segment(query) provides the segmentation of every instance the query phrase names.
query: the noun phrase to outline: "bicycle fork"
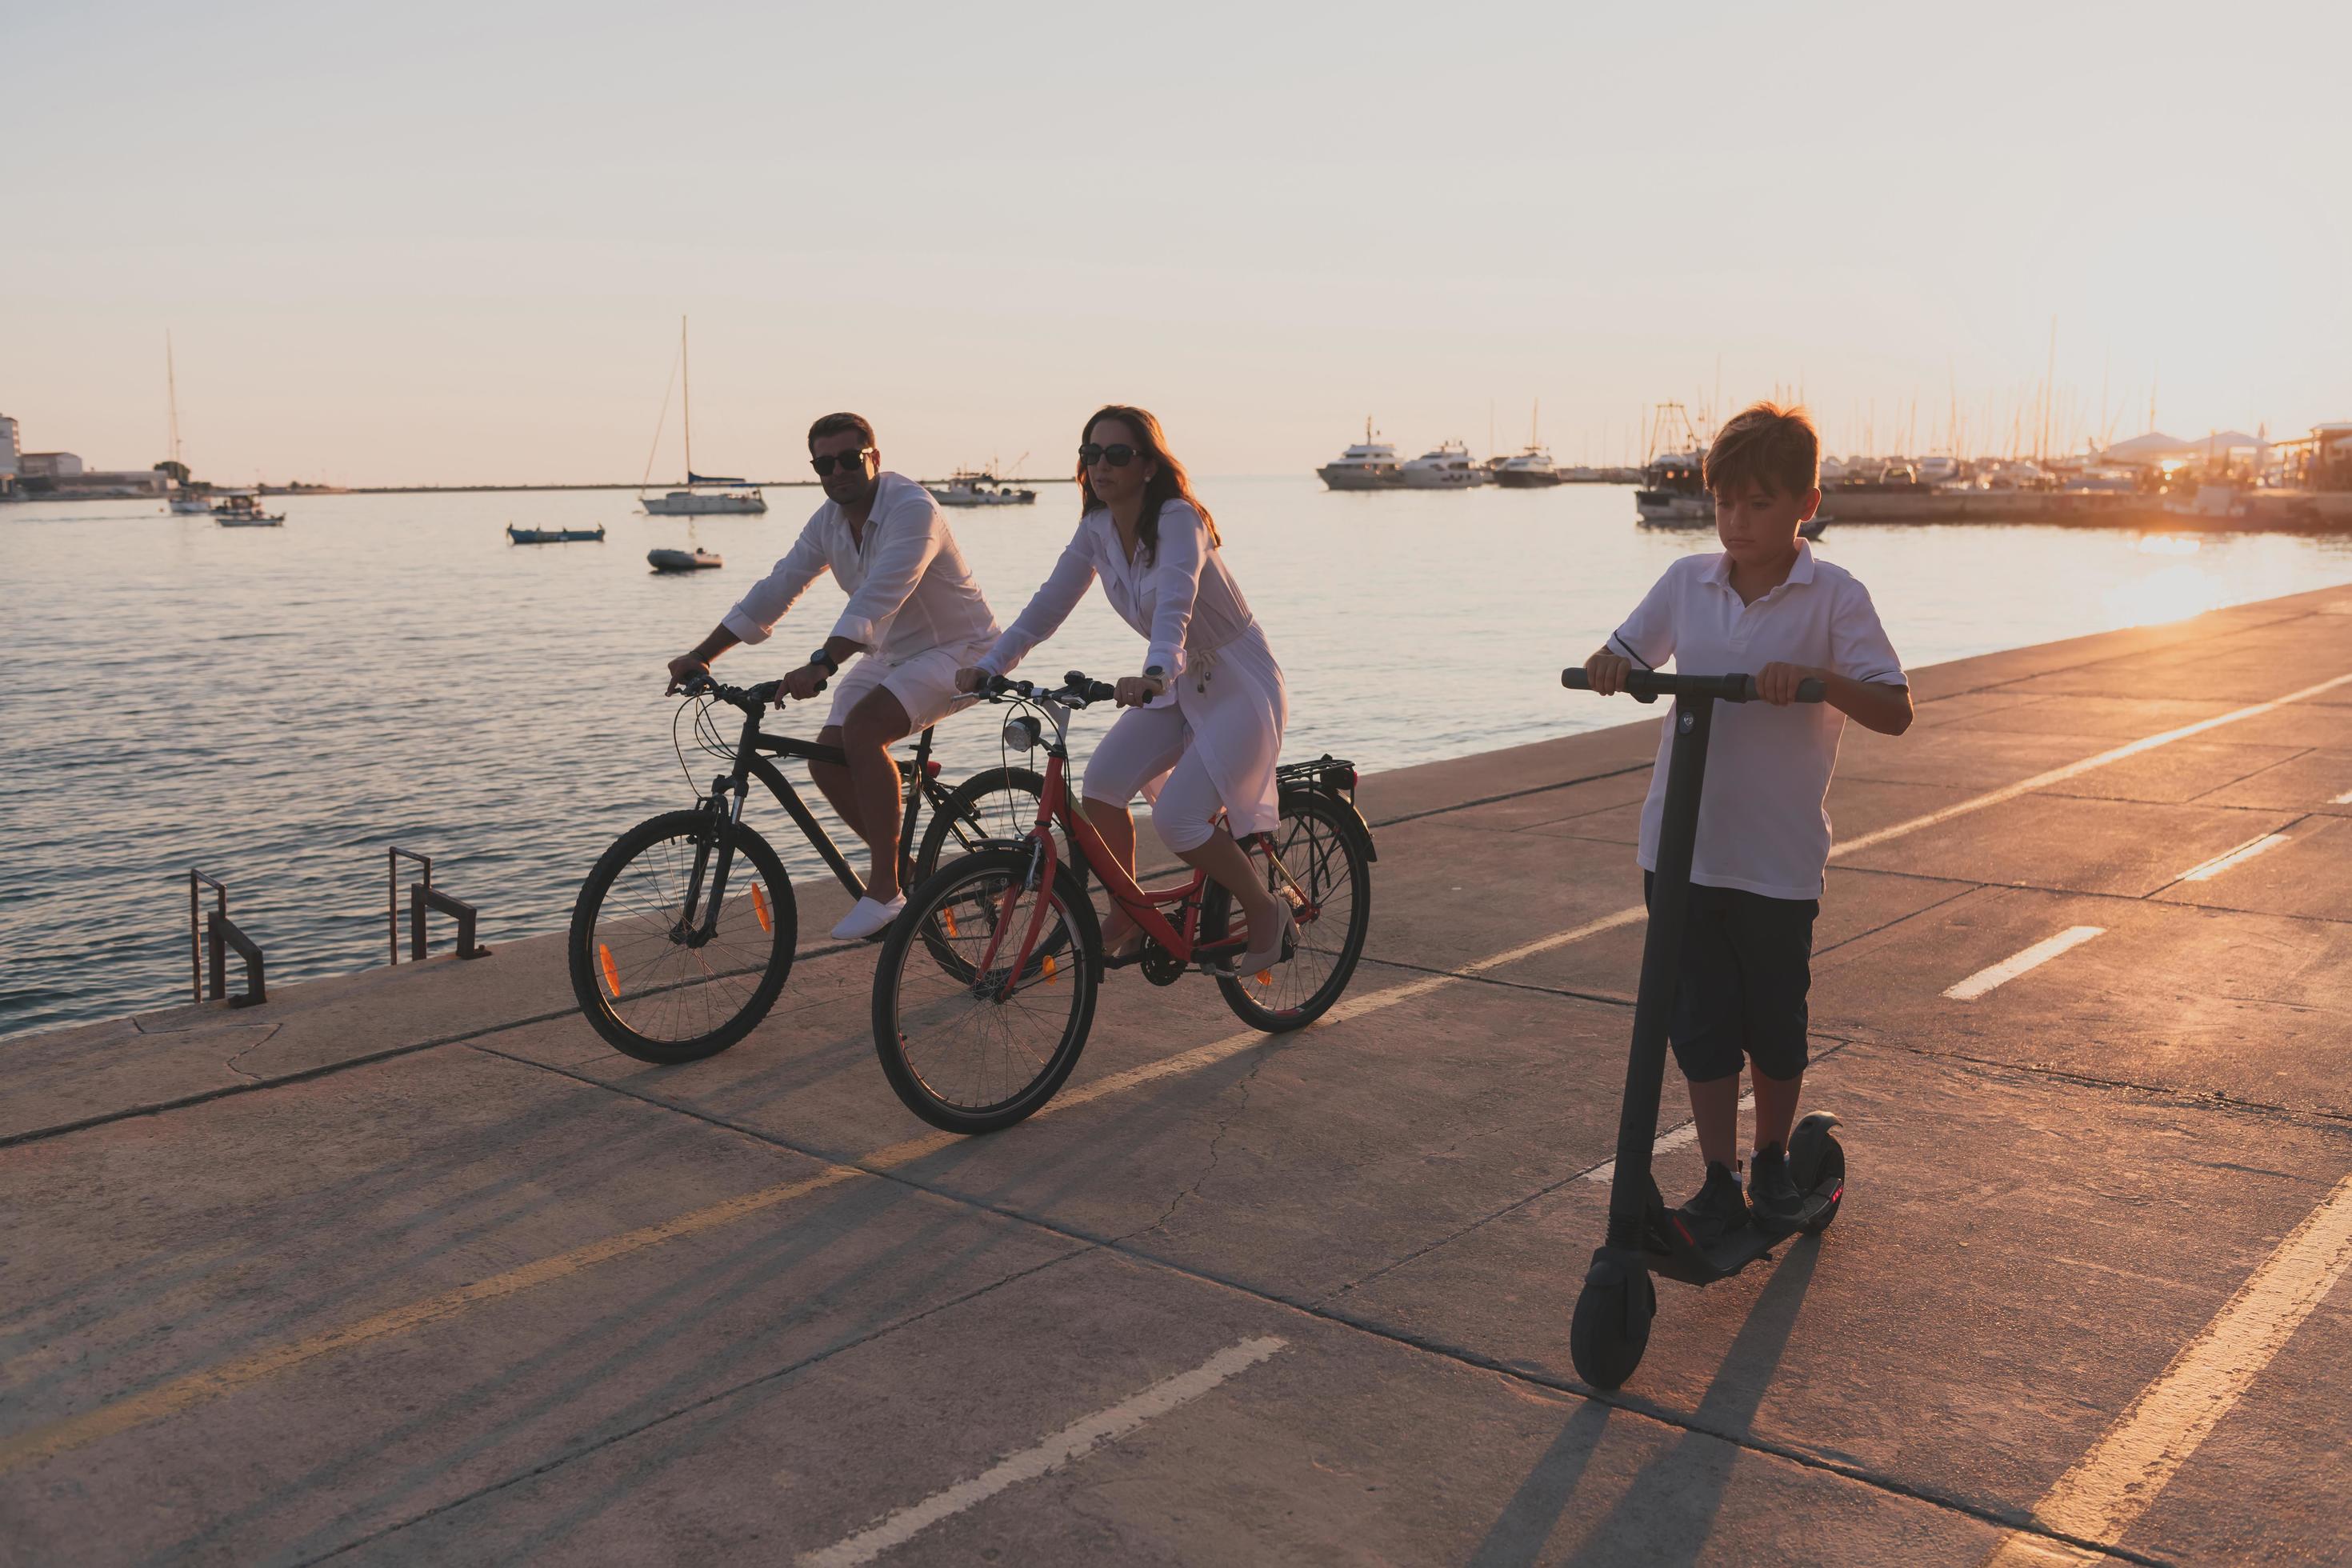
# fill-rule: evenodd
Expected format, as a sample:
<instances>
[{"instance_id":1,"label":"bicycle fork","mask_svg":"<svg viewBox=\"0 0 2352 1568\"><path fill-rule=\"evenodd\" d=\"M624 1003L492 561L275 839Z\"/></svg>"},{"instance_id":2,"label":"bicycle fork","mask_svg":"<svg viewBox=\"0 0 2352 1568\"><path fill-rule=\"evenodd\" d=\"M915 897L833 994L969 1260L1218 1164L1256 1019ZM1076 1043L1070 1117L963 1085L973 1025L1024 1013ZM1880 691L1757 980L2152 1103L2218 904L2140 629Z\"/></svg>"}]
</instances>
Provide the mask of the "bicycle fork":
<instances>
[{"instance_id":1,"label":"bicycle fork","mask_svg":"<svg viewBox=\"0 0 2352 1568\"><path fill-rule=\"evenodd\" d=\"M669 933L672 942L696 949L714 939L732 859L732 829L740 820L748 790L747 780L721 775L715 779L706 804L711 829L697 845L695 860L678 919ZM709 880L708 898L704 901L702 889L707 874ZM698 921L696 911L699 901L703 911ZM711 864L714 848L718 852L715 868Z\"/></svg>"}]
</instances>

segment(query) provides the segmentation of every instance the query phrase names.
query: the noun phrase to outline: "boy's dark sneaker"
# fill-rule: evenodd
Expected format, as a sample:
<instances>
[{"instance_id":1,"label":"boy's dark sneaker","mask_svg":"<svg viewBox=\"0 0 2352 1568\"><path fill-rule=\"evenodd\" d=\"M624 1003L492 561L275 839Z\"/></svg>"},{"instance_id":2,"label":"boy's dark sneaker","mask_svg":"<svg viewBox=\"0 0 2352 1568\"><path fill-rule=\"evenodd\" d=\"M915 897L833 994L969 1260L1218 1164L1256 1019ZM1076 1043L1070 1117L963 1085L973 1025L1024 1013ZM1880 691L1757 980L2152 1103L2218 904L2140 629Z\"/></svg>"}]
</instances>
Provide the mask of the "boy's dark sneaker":
<instances>
[{"instance_id":1,"label":"boy's dark sneaker","mask_svg":"<svg viewBox=\"0 0 2352 1568\"><path fill-rule=\"evenodd\" d=\"M1749 1203L1734 1173L1721 1163L1710 1162L1702 1189L1676 1211L1677 1216L1696 1245L1704 1249L1749 1224Z\"/></svg>"},{"instance_id":2,"label":"boy's dark sneaker","mask_svg":"<svg viewBox=\"0 0 2352 1568\"><path fill-rule=\"evenodd\" d=\"M1785 1152L1778 1144L1757 1152L1749 1164L1748 1196L1754 1221L1760 1228L1786 1232L1799 1228L1805 1202L1789 1170Z\"/></svg>"}]
</instances>

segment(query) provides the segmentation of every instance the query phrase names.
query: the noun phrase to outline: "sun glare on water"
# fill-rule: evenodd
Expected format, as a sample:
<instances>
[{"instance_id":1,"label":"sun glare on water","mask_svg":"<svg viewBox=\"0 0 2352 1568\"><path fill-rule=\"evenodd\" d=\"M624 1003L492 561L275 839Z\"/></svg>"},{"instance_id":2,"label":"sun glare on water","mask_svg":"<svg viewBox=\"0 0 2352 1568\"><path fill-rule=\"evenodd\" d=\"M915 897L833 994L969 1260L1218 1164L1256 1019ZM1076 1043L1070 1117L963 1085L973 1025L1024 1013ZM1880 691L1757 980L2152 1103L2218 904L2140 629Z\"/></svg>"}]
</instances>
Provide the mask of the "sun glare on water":
<instances>
[{"instance_id":1,"label":"sun glare on water","mask_svg":"<svg viewBox=\"0 0 2352 1568\"><path fill-rule=\"evenodd\" d=\"M2113 585L2103 594L2103 604L2111 627L2166 623L2182 619L2215 607L2226 600L2226 585L2219 575L2184 560L2179 564L2166 565ZM2193 536L2154 534L2139 538L2134 551L2140 556L2183 558L2199 554L2202 541Z\"/></svg>"}]
</instances>

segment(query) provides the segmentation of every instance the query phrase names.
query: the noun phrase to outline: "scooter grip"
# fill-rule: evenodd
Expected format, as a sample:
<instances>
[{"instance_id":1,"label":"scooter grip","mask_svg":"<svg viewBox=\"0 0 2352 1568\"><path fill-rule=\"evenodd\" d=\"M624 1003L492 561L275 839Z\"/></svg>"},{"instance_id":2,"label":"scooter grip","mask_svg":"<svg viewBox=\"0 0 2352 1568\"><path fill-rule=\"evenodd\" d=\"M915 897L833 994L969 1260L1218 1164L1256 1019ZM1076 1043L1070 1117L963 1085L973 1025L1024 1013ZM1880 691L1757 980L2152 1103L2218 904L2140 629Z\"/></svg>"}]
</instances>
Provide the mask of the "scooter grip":
<instances>
[{"instance_id":1,"label":"scooter grip","mask_svg":"<svg viewBox=\"0 0 2352 1568\"><path fill-rule=\"evenodd\" d=\"M1570 667L1561 671L1561 684L1567 689L1580 690L1591 690L1590 678L1582 667Z\"/></svg>"},{"instance_id":2,"label":"scooter grip","mask_svg":"<svg viewBox=\"0 0 2352 1568\"><path fill-rule=\"evenodd\" d=\"M1797 702L1816 703L1826 700L1826 688L1819 679L1808 678L1800 680L1794 698ZM1746 696L1748 700L1760 700L1760 685L1755 677L1749 675L1746 679Z\"/></svg>"}]
</instances>

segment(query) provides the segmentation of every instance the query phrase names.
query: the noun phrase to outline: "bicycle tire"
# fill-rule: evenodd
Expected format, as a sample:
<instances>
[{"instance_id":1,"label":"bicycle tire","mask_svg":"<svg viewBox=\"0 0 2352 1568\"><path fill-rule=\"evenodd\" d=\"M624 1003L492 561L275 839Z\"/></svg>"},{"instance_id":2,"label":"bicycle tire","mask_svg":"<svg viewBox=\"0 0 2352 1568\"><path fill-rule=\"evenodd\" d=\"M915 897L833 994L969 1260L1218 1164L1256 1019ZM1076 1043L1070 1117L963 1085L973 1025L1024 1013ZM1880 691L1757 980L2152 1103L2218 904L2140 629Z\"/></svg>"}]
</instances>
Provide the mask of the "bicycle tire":
<instances>
[{"instance_id":1,"label":"bicycle tire","mask_svg":"<svg viewBox=\"0 0 2352 1568\"><path fill-rule=\"evenodd\" d=\"M935 805L912 868L908 887L919 887L958 855L991 845L1017 842L1034 828L1044 789L1044 778L1030 769L1003 766L981 772L961 782ZM1007 805L994 808L985 804L992 796L1005 797ZM947 853L951 840L956 846L955 855ZM1084 868L1076 868L1083 881Z\"/></svg>"},{"instance_id":2,"label":"bicycle tire","mask_svg":"<svg viewBox=\"0 0 2352 1568\"><path fill-rule=\"evenodd\" d=\"M986 1018L1012 1003L974 993L973 975L1007 886L1025 880L1033 854L1027 848L1006 847L981 850L951 862L917 889L885 942L876 971L872 1013L877 1057L888 1084L906 1108L932 1125L961 1135L995 1131L1022 1121L1046 1104L1073 1070L1090 1032L1101 973L1101 937L1092 907L1066 866L1056 867L1052 893L1077 962L1059 962L1040 944L1015 991L1020 996L1043 992L1066 976L1072 990L1051 1050L1007 1049L1001 1054L1008 1069L1016 1054L1041 1064L1016 1088L1009 1069L997 1075L1005 1091L994 1099L951 1098L941 1087L950 1072L986 1080L990 1046L973 1034L975 1051L950 1062L946 1056L959 1027L948 1018L961 1002L968 1016ZM926 1026L924 1043L909 1042L906 1026L930 1013L943 1019L937 1031ZM952 963L941 962L933 950L944 939L976 950ZM1015 903L1015 921L1027 918L1026 900ZM917 981L928 982L927 994L908 994ZM960 904L968 911L960 922L951 912ZM1003 1014L1008 1040L1014 1015ZM947 936L929 931L940 923Z\"/></svg>"},{"instance_id":3,"label":"bicycle tire","mask_svg":"<svg viewBox=\"0 0 2352 1568\"><path fill-rule=\"evenodd\" d=\"M618 1051L648 1063L673 1065L706 1058L737 1043L766 1016L788 977L796 944L796 905L782 861L762 837L740 823L725 825L732 850L728 902L720 919L730 936L714 964L702 947L675 942L659 923L677 915L667 889L679 879L681 852L649 858L665 844L694 851L715 820L706 810L682 810L654 816L626 831L597 859L576 899L566 947L574 997L597 1034Z\"/></svg>"},{"instance_id":4,"label":"bicycle tire","mask_svg":"<svg viewBox=\"0 0 2352 1568\"><path fill-rule=\"evenodd\" d=\"M1298 927L1298 945L1290 962L1269 970L1265 984L1253 975L1216 974L1217 984L1228 1005L1246 1025L1271 1033L1288 1032L1314 1022L1335 1004L1351 978L1368 938L1370 906L1370 859L1358 826L1318 793L1297 791L1285 794L1280 802L1281 822L1274 834L1276 854L1322 915ZM1232 917L1232 894L1213 881L1204 889L1200 929L1205 933L1223 933ZM1336 941L1323 935L1334 912L1339 935ZM1344 889L1346 908L1334 910Z\"/></svg>"}]
</instances>

